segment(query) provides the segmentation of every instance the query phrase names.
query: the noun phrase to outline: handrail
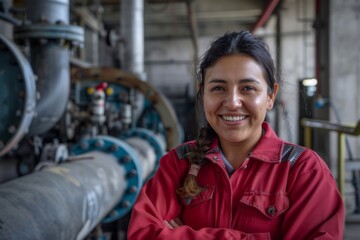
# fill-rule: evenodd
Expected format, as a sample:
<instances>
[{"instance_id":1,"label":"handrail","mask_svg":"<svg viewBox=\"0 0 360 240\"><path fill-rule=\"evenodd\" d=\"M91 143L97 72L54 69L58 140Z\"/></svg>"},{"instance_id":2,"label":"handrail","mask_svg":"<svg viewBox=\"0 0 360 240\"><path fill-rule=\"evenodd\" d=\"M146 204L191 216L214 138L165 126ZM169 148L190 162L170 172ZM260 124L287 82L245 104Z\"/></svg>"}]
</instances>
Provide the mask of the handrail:
<instances>
[{"instance_id":1,"label":"handrail","mask_svg":"<svg viewBox=\"0 0 360 240\"><path fill-rule=\"evenodd\" d=\"M305 118L301 120L301 122L302 126L307 127L321 129L332 131L340 132L345 134L357 136L360 135L360 119L358 122L355 127L342 125L341 124L333 123L327 121L321 120L307 119Z\"/></svg>"},{"instance_id":2,"label":"handrail","mask_svg":"<svg viewBox=\"0 0 360 240\"><path fill-rule=\"evenodd\" d=\"M301 124L304 128L304 132L305 146L311 147L311 128L331 131L335 131L338 135L338 139L337 143L338 147L337 159L338 187L341 194L343 198L345 197L344 193L345 187L345 135L360 136L360 119L355 126L348 126L335 123L332 123L328 121L311 119L305 118L301 120Z\"/></svg>"}]
</instances>

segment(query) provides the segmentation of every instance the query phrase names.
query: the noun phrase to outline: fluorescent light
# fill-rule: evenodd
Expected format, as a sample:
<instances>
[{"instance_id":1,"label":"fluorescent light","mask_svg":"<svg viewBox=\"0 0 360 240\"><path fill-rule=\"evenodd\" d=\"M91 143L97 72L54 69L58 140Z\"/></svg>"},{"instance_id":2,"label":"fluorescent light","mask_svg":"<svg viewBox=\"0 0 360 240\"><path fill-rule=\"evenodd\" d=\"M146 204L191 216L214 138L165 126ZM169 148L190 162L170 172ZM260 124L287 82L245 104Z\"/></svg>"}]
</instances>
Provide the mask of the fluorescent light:
<instances>
[{"instance_id":1,"label":"fluorescent light","mask_svg":"<svg viewBox=\"0 0 360 240\"><path fill-rule=\"evenodd\" d=\"M316 86L318 82L317 79L313 78L309 78L307 79L303 79L302 81L302 85L305 86Z\"/></svg>"}]
</instances>

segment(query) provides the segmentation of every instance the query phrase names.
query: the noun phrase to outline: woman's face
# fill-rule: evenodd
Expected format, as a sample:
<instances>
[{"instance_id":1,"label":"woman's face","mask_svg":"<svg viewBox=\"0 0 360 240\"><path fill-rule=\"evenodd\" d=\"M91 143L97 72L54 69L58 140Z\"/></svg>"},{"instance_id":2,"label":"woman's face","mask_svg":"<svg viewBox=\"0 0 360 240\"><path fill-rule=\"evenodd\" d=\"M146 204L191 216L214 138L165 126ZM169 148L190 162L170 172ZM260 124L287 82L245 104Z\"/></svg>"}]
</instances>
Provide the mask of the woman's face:
<instances>
[{"instance_id":1,"label":"woman's face","mask_svg":"<svg viewBox=\"0 0 360 240\"><path fill-rule=\"evenodd\" d=\"M273 107L274 102L278 86L274 86L274 94L268 94L268 85L265 79L262 68L255 60L248 56L243 54L237 54L220 58L215 65L207 69L205 73L204 84L204 93L203 98L205 115L207 120L217 134L221 144L230 143L256 143L260 138L262 131L261 125L265 118L266 112Z\"/></svg>"}]
</instances>

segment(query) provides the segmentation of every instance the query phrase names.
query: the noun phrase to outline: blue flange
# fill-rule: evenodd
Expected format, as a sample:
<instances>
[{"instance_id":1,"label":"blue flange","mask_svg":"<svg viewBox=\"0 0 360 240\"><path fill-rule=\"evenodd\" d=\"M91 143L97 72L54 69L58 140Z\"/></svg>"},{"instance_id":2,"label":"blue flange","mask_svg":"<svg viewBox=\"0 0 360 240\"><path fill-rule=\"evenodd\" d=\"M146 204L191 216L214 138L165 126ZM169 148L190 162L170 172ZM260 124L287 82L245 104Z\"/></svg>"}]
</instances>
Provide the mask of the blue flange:
<instances>
[{"instance_id":1,"label":"blue flange","mask_svg":"<svg viewBox=\"0 0 360 240\"><path fill-rule=\"evenodd\" d=\"M119 202L107 217L103 221L104 223L108 223L116 220L124 216L129 212L133 205L143 184L142 174L142 169L136 154L132 147L125 142L119 139L113 137L107 136L99 136L92 138L88 138L81 140L81 142L71 147L70 151L71 155L78 155L83 154L94 151L98 151L113 155L117 159L119 164L125 168L126 172L127 188L122 198Z\"/></svg>"},{"instance_id":2,"label":"blue flange","mask_svg":"<svg viewBox=\"0 0 360 240\"><path fill-rule=\"evenodd\" d=\"M153 132L147 129L141 128L134 128L122 133L123 134L119 137L125 140L130 137L138 137L145 140L154 148L156 156L156 160L154 169L152 173L150 174L149 179L153 175L158 168L161 157L165 154L165 141L161 142L161 140L159 136L158 136Z\"/></svg>"}]
</instances>

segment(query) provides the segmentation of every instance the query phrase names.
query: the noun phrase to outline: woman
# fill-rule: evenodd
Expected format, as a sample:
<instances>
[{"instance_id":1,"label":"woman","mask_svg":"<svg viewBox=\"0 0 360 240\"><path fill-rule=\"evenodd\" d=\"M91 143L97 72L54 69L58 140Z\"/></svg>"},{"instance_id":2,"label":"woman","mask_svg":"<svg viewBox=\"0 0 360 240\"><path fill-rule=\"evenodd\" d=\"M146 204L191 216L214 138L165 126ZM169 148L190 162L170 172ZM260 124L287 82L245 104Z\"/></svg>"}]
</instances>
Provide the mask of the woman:
<instances>
[{"instance_id":1,"label":"woman","mask_svg":"<svg viewBox=\"0 0 360 240\"><path fill-rule=\"evenodd\" d=\"M344 210L343 203L335 182L325 162L312 150L281 140L264 120L268 110L272 109L278 89L274 63L264 42L254 37L248 31L228 33L214 41L202 59L199 71L200 86L198 92L198 99L205 114L206 124L195 141L186 143L170 151L161 159L160 167L154 177L145 184L134 206L128 232L129 239L267 239L343 239Z\"/></svg>"}]
</instances>

